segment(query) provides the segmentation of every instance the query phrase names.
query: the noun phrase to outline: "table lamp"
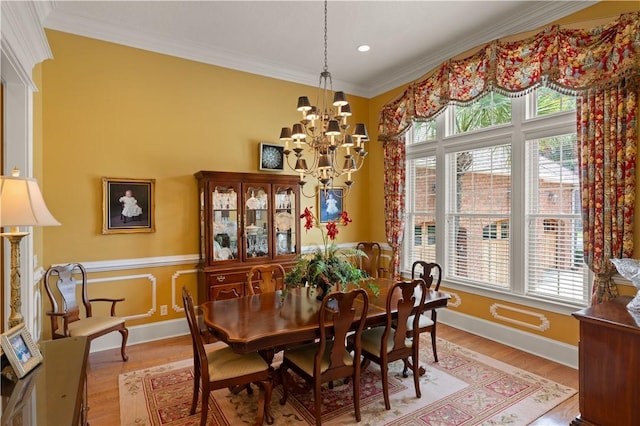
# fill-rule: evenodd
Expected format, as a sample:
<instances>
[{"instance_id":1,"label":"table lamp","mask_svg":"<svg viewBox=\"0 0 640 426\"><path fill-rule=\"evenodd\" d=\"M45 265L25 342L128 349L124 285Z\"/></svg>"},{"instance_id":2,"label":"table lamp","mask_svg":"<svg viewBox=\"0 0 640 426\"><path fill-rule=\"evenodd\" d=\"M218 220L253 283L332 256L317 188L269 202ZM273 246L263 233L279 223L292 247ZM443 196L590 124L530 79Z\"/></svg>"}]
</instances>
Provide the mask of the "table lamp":
<instances>
[{"instance_id":1,"label":"table lamp","mask_svg":"<svg viewBox=\"0 0 640 426\"><path fill-rule=\"evenodd\" d=\"M10 285L11 285L9 327L13 327L25 322L21 311L20 243L21 239L30 233L20 231L19 226L56 226L60 224L52 215L47 208L36 180L32 178L20 177L18 168L14 168L11 176L0 176L0 227L10 227L9 232L4 232L0 234L11 242L11 254Z\"/></svg>"}]
</instances>

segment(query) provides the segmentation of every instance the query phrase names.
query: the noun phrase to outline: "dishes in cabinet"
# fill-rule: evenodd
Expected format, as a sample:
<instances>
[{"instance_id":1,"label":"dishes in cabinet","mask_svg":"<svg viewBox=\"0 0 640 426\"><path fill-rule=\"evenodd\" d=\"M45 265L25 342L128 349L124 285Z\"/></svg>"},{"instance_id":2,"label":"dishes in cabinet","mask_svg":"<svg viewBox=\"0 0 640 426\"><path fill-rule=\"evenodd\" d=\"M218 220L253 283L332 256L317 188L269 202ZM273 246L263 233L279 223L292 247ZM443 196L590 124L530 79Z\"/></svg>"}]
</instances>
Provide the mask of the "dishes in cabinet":
<instances>
[{"instance_id":1,"label":"dishes in cabinet","mask_svg":"<svg viewBox=\"0 0 640 426\"><path fill-rule=\"evenodd\" d=\"M277 230L281 232L287 231L291 229L293 222L293 216L288 212L278 212L275 217Z\"/></svg>"}]
</instances>

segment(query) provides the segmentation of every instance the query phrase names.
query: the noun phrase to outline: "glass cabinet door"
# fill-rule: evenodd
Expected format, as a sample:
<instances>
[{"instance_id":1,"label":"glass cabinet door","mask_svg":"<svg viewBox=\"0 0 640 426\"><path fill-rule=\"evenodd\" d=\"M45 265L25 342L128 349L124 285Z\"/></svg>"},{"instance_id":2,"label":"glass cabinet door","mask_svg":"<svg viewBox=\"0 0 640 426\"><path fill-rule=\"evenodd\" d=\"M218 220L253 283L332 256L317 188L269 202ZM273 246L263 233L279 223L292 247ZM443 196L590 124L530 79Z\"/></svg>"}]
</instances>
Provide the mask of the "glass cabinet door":
<instances>
[{"instance_id":1,"label":"glass cabinet door","mask_svg":"<svg viewBox=\"0 0 640 426\"><path fill-rule=\"evenodd\" d=\"M212 205L213 261L222 261L236 259L238 258L238 194L233 186L216 185L212 193Z\"/></svg>"},{"instance_id":2,"label":"glass cabinet door","mask_svg":"<svg viewBox=\"0 0 640 426\"><path fill-rule=\"evenodd\" d=\"M296 199L295 192L289 187L281 187L277 186L274 191L275 214L274 216L275 240L275 252L277 256L292 254L296 254L296 222L298 219L298 214L296 211Z\"/></svg>"},{"instance_id":3,"label":"glass cabinet door","mask_svg":"<svg viewBox=\"0 0 640 426\"><path fill-rule=\"evenodd\" d=\"M269 195L270 189L268 185L258 184L248 184L243 186L244 190L245 208L244 227L245 237L245 248L246 258L269 257L269 212Z\"/></svg>"}]
</instances>

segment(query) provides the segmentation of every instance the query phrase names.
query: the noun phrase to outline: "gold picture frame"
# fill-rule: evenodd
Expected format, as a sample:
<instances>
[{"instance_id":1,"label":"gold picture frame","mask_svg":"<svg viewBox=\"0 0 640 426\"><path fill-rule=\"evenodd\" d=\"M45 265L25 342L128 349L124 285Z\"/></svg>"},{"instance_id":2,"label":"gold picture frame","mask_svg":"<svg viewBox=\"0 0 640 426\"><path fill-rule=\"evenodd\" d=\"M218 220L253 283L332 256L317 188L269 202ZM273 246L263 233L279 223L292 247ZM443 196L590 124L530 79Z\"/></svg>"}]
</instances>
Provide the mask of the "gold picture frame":
<instances>
[{"instance_id":1,"label":"gold picture frame","mask_svg":"<svg viewBox=\"0 0 640 426\"><path fill-rule=\"evenodd\" d=\"M15 373L18 378L22 378L42 362L43 357L37 346L31 336L24 323L22 323L10 329L6 332L0 335L0 344Z\"/></svg>"},{"instance_id":2,"label":"gold picture frame","mask_svg":"<svg viewBox=\"0 0 640 426\"><path fill-rule=\"evenodd\" d=\"M102 234L128 233L144 233L155 232L155 179L120 178L102 177L103 197L103 219Z\"/></svg>"},{"instance_id":3,"label":"gold picture frame","mask_svg":"<svg viewBox=\"0 0 640 426\"><path fill-rule=\"evenodd\" d=\"M325 190L321 187L318 187L317 204L318 218L320 223L326 223L332 221L336 221L346 209L344 193L345 189L344 187L330 187Z\"/></svg>"}]
</instances>

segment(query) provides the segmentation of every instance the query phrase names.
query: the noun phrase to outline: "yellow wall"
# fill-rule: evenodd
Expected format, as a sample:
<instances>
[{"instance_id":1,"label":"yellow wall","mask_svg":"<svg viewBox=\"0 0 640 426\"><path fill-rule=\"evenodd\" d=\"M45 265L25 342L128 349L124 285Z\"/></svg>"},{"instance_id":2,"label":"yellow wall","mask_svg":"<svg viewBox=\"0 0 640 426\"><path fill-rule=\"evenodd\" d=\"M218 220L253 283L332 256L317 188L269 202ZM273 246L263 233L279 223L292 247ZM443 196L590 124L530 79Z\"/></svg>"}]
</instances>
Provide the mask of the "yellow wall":
<instances>
[{"instance_id":1,"label":"yellow wall","mask_svg":"<svg viewBox=\"0 0 640 426\"><path fill-rule=\"evenodd\" d=\"M43 229L45 244L40 248L42 265L72 262L107 261L198 254L196 183L192 173L202 170L257 172L259 141L276 142L281 127L298 120L295 103L299 95L315 96L315 88L54 31L46 31L54 58L43 63L35 72L42 92L36 95L37 114L35 151L37 174L50 210L63 226ZM363 240L385 241L384 222L382 144L376 140L379 107L401 93L403 86L368 100L350 95L355 121L366 121L371 139L366 167L354 176L356 181L346 207L355 222L342 230L338 238L339 243ZM128 299L118 314L133 315L145 312L155 302L151 298L152 276L157 289L156 312L132 325L183 317L170 308L178 290L183 284L195 291L195 274L184 272L195 265L150 267L90 274L92 278L142 275L134 278L92 285L91 290L99 294L122 295ZM101 180L103 176L123 178L156 178L156 233L102 235L102 195ZM564 24L587 21L601 17L614 17L625 11L638 10L638 2L603 2L560 22ZM574 345L577 341L577 322L570 317L545 312L552 322L551 330L539 334ZM457 311L493 321L488 312L494 300L459 292L466 300ZM318 230L303 233L303 246L320 242ZM160 317L158 305L170 306L168 317ZM304 205L316 207L313 199L303 199Z\"/></svg>"}]
</instances>

